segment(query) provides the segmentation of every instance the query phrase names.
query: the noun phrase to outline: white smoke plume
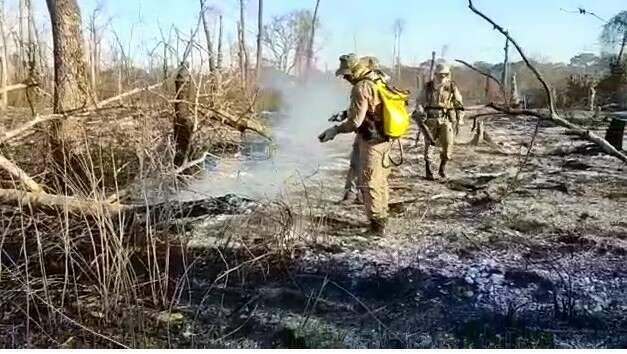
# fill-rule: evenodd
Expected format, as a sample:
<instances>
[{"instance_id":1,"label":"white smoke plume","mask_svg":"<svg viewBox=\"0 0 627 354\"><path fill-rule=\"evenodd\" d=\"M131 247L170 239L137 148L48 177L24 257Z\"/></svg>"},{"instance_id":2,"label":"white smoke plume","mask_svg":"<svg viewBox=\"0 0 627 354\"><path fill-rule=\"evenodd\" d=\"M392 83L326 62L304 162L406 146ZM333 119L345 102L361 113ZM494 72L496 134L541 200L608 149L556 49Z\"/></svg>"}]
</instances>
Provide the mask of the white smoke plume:
<instances>
[{"instance_id":1,"label":"white smoke plume","mask_svg":"<svg viewBox=\"0 0 627 354\"><path fill-rule=\"evenodd\" d=\"M270 122L275 150L272 158L268 160L250 160L243 156L237 158L217 161L217 167L207 172L204 178L191 186L184 199L211 196L217 196L231 193L254 198L271 198L282 192L287 181L300 182L322 170L331 168L345 171L348 167L348 158L352 145L353 134L338 136L335 141L324 144L319 143L317 136L325 129L336 123L327 122L331 115L347 108L349 100L350 85L330 75L317 77L304 84L275 75L264 80L262 87L280 92L282 105L279 112L271 114ZM342 186L344 181L340 178L334 182ZM263 138L254 138L262 142Z\"/></svg>"}]
</instances>

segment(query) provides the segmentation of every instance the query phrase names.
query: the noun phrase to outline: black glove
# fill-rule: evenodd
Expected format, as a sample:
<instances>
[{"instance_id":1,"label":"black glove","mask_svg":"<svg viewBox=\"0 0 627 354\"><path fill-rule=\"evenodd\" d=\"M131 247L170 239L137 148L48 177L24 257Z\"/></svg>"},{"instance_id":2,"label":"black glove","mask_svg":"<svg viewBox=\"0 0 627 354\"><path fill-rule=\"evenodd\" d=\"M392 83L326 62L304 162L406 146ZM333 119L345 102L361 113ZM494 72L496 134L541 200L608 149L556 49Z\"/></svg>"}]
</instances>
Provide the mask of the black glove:
<instances>
[{"instance_id":1,"label":"black glove","mask_svg":"<svg viewBox=\"0 0 627 354\"><path fill-rule=\"evenodd\" d=\"M331 122L341 122L347 119L348 112L345 110L341 112L339 112L331 116L328 121Z\"/></svg>"}]
</instances>

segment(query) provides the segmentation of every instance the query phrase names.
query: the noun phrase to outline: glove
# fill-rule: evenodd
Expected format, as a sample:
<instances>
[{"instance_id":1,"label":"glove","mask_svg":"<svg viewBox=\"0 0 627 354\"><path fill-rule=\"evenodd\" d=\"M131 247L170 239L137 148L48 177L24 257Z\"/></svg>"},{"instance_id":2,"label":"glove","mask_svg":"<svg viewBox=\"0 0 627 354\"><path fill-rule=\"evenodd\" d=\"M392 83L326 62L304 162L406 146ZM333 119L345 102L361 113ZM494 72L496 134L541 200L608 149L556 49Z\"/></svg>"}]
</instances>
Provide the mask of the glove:
<instances>
[{"instance_id":1,"label":"glove","mask_svg":"<svg viewBox=\"0 0 627 354\"><path fill-rule=\"evenodd\" d=\"M424 112L420 112L416 110L416 111L413 112L411 116L414 121L419 122L423 121L425 116Z\"/></svg>"},{"instance_id":2,"label":"glove","mask_svg":"<svg viewBox=\"0 0 627 354\"><path fill-rule=\"evenodd\" d=\"M321 134L318 136L319 142L324 143L333 140L338 133L336 127L331 127L326 130Z\"/></svg>"},{"instance_id":3,"label":"glove","mask_svg":"<svg viewBox=\"0 0 627 354\"><path fill-rule=\"evenodd\" d=\"M328 120L330 122L340 122L347 119L347 111L345 110L346 111L339 112L331 116Z\"/></svg>"}]
</instances>

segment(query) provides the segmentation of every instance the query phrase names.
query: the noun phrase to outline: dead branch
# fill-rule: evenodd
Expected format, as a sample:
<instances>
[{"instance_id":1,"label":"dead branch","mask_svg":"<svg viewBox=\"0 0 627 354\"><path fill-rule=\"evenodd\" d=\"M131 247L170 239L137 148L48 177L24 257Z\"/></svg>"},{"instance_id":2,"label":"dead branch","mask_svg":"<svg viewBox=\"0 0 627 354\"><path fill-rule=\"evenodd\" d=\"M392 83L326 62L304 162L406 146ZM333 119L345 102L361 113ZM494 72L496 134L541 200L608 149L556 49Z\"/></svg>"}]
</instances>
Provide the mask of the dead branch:
<instances>
[{"instance_id":1,"label":"dead branch","mask_svg":"<svg viewBox=\"0 0 627 354\"><path fill-rule=\"evenodd\" d=\"M0 144L3 144L23 134L36 126L46 122L57 120L66 117L62 114L51 114L49 115L39 116L32 120L17 128L0 135ZM147 87L137 88L113 97L104 100L96 104L94 107L73 112L67 114L72 115L76 115L89 113L98 110L111 103L142 92L148 92L163 85L164 81Z\"/></svg>"},{"instance_id":2,"label":"dead branch","mask_svg":"<svg viewBox=\"0 0 627 354\"><path fill-rule=\"evenodd\" d=\"M507 108L500 108L495 105L489 105L498 111L516 115L520 114L533 116L540 119L549 120L560 126L570 129L576 134L583 138L595 143L601 147L603 151L627 163L627 155L619 151L605 140L597 135L570 122L562 118L556 113L553 94L551 88L542 75L528 59L520 45L512 38L506 30L497 24L490 18L475 8L473 4L472 0L468 1L470 10L481 17L494 26L494 28L500 32L512 43L527 66L534 74L543 87L548 100L548 104L549 114L543 114L535 111L527 110L514 110Z\"/></svg>"},{"instance_id":3,"label":"dead branch","mask_svg":"<svg viewBox=\"0 0 627 354\"><path fill-rule=\"evenodd\" d=\"M37 183L25 172L11 161L4 157L5 156L0 155L0 167L8 172L15 177L27 187L30 191L37 193L43 193L42 187Z\"/></svg>"},{"instance_id":4,"label":"dead branch","mask_svg":"<svg viewBox=\"0 0 627 354\"><path fill-rule=\"evenodd\" d=\"M542 75L529 60L525 54L522 48L509 34L507 30L500 26L487 16L475 8L472 0L468 0L470 10L476 14L484 19L492 25L493 25L494 29L502 33L515 47L523 60L526 64L529 69L533 72L536 77L541 83L544 89L548 99L549 103L549 109L552 115L556 114L554 103L554 98L550 87Z\"/></svg>"},{"instance_id":5,"label":"dead branch","mask_svg":"<svg viewBox=\"0 0 627 354\"><path fill-rule=\"evenodd\" d=\"M618 150L603 138L588 130L580 127L556 115L551 116L550 114L543 113L538 111L530 110L509 109L492 104L488 107L490 107L500 112L512 115L523 115L532 116L542 120L546 120L554 122L559 125L568 129L575 134L598 145L604 152L617 158L626 163L627 163L627 155Z\"/></svg>"},{"instance_id":6,"label":"dead branch","mask_svg":"<svg viewBox=\"0 0 627 354\"><path fill-rule=\"evenodd\" d=\"M46 212L55 212L59 210L65 210L70 213L79 215L100 216L105 215L114 216L119 215L128 218L144 215L156 223L167 220L224 214L233 214L242 213L258 204L252 200L238 197L233 195L189 201L170 201L151 204L123 204L100 200L53 194L35 193L12 189L0 189L0 204L19 207L24 205L28 205L36 209Z\"/></svg>"},{"instance_id":7,"label":"dead branch","mask_svg":"<svg viewBox=\"0 0 627 354\"><path fill-rule=\"evenodd\" d=\"M35 208L48 209L65 209L71 212L81 212L90 215L100 215L106 212L113 214L117 214L125 210L130 210L131 207L115 203L111 203L94 200L80 199L75 197L41 193L33 193L12 189L0 189L0 204L19 206L25 205L29 205Z\"/></svg>"},{"instance_id":8,"label":"dead branch","mask_svg":"<svg viewBox=\"0 0 627 354\"><path fill-rule=\"evenodd\" d=\"M177 169L176 169L174 173L177 174L182 174L187 170L200 164L204 162L208 156L210 156L219 159L220 157L216 155L212 154L208 152L204 152L200 157L194 160L188 162Z\"/></svg>"},{"instance_id":9,"label":"dead branch","mask_svg":"<svg viewBox=\"0 0 627 354\"><path fill-rule=\"evenodd\" d=\"M242 132L246 130L250 130L255 132L260 135L270 140L271 138L265 127L260 123L250 119L244 118L239 118L234 115L230 113L213 108L204 106L204 108L215 114L217 118L221 120L225 124L234 128Z\"/></svg>"},{"instance_id":10,"label":"dead branch","mask_svg":"<svg viewBox=\"0 0 627 354\"><path fill-rule=\"evenodd\" d=\"M4 144L12 139L22 135L24 133L31 129L37 125L62 118L64 116L61 114L50 114L52 115L39 116L32 120L17 128L0 135L0 144Z\"/></svg>"},{"instance_id":11,"label":"dead branch","mask_svg":"<svg viewBox=\"0 0 627 354\"><path fill-rule=\"evenodd\" d=\"M159 82L161 83L154 84L146 87L138 88L129 91L113 97L101 101L96 104L96 108L101 108L111 103L139 93L146 92L162 86L164 85L164 82Z\"/></svg>"},{"instance_id":12,"label":"dead branch","mask_svg":"<svg viewBox=\"0 0 627 354\"><path fill-rule=\"evenodd\" d=\"M30 88L33 87L38 86L38 84L34 82L30 83L22 83L10 85L2 88L0 88L0 94L4 94L13 91Z\"/></svg>"},{"instance_id":13,"label":"dead branch","mask_svg":"<svg viewBox=\"0 0 627 354\"><path fill-rule=\"evenodd\" d=\"M504 99L506 99L506 91L503 83L491 74L480 69L476 67L465 61L458 59L454 60L466 66L472 70L494 81L498 86L500 90L503 95Z\"/></svg>"}]
</instances>

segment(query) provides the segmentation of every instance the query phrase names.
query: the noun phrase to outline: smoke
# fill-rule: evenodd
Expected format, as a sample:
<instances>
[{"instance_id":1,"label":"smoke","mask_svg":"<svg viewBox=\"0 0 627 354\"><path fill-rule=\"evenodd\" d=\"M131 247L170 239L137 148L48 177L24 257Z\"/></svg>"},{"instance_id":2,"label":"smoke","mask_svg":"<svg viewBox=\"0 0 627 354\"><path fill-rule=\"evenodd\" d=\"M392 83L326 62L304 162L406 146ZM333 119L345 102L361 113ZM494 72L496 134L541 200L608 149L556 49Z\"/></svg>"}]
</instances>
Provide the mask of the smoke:
<instances>
[{"instance_id":1,"label":"smoke","mask_svg":"<svg viewBox=\"0 0 627 354\"><path fill-rule=\"evenodd\" d=\"M320 172L326 169L346 170L348 166L348 158L354 136L350 134L338 136L335 141L324 144L319 143L317 136L325 129L336 123L328 123L328 118L334 113L346 109L349 101L349 85L332 76L324 76L313 78L306 84L298 83L286 76L275 74L265 78L261 87L278 91L281 96L282 106L278 112L268 113L275 149L273 156L268 160L250 160L244 156L234 159L219 160L215 169L208 171L205 177L190 187L183 199L196 198L200 196L216 196L232 193L253 198L272 198L284 191L285 186L291 182L301 184L305 178L320 178ZM263 139L254 137L248 132L246 137L256 141L263 141ZM343 184L344 180L338 180L337 184Z\"/></svg>"}]
</instances>

